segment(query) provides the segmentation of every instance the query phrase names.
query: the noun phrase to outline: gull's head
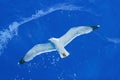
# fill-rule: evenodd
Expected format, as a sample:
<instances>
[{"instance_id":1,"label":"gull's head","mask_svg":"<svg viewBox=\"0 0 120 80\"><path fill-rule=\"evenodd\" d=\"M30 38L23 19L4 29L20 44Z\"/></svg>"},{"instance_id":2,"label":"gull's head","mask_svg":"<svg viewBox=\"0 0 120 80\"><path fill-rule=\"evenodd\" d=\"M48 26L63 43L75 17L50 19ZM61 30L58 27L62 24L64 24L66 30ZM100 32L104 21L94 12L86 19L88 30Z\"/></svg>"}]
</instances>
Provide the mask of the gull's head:
<instances>
[{"instance_id":1,"label":"gull's head","mask_svg":"<svg viewBox=\"0 0 120 80\"><path fill-rule=\"evenodd\" d=\"M55 38L53 37L53 38L48 39L51 41L55 40Z\"/></svg>"},{"instance_id":2,"label":"gull's head","mask_svg":"<svg viewBox=\"0 0 120 80\"><path fill-rule=\"evenodd\" d=\"M54 42L59 40L56 38L50 38L49 41Z\"/></svg>"}]
</instances>

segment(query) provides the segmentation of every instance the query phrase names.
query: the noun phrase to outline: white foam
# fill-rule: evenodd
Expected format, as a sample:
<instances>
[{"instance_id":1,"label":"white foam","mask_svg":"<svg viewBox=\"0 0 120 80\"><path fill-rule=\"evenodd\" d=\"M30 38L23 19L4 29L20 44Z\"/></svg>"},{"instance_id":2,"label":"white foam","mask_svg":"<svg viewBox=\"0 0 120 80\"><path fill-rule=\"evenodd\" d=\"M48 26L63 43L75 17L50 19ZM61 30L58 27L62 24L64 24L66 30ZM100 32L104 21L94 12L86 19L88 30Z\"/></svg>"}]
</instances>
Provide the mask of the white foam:
<instances>
[{"instance_id":1,"label":"white foam","mask_svg":"<svg viewBox=\"0 0 120 80\"><path fill-rule=\"evenodd\" d=\"M3 51L7 44L13 37L17 36L18 30L18 29L21 25L33 20L41 17L49 14L55 11L60 10L69 10L67 11L81 10L81 7L77 7L73 5L64 4L61 4L54 6L45 10L37 10L39 11L31 16L32 17L25 18L21 21L19 22L15 21L10 24L7 29L5 29L1 31L0 32L0 56L2 52Z\"/></svg>"},{"instance_id":2,"label":"white foam","mask_svg":"<svg viewBox=\"0 0 120 80\"><path fill-rule=\"evenodd\" d=\"M120 39L118 38L107 38L108 41L114 43L115 44L119 44L120 43Z\"/></svg>"}]
</instances>

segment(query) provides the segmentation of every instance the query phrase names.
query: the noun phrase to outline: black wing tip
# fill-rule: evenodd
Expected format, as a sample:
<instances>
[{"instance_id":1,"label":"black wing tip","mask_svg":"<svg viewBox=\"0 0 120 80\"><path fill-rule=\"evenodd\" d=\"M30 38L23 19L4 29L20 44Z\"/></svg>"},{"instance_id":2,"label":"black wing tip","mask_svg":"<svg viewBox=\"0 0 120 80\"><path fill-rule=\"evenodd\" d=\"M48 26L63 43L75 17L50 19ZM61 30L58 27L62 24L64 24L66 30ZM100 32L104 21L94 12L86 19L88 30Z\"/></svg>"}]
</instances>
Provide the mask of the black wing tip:
<instances>
[{"instance_id":1,"label":"black wing tip","mask_svg":"<svg viewBox=\"0 0 120 80\"><path fill-rule=\"evenodd\" d=\"M24 64L25 62L23 58L17 63L20 64Z\"/></svg>"},{"instance_id":2,"label":"black wing tip","mask_svg":"<svg viewBox=\"0 0 120 80\"><path fill-rule=\"evenodd\" d=\"M101 26L99 25L95 25L97 26L90 26L93 30L97 29Z\"/></svg>"}]
</instances>

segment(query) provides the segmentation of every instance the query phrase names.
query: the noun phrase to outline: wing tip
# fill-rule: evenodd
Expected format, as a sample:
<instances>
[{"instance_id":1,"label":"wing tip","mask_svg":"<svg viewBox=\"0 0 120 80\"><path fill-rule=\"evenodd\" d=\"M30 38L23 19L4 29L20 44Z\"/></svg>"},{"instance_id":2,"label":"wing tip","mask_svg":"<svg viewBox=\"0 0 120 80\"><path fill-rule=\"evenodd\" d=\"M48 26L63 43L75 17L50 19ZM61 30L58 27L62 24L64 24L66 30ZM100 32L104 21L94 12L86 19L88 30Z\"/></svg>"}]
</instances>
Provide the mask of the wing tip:
<instances>
[{"instance_id":1,"label":"wing tip","mask_svg":"<svg viewBox=\"0 0 120 80\"><path fill-rule=\"evenodd\" d=\"M90 26L93 30L97 29L101 26L99 25L95 25L97 26Z\"/></svg>"},{"instance_id":2,"label":"wing tip","mask_svg":"<svg viewBox=\"0 0 120 80\"><path fill-rule=\"evenodd\" d=\"M25 62L26 61L22 58L18 63L19 64L24 64Z\"/></svg>"}]
</instances>

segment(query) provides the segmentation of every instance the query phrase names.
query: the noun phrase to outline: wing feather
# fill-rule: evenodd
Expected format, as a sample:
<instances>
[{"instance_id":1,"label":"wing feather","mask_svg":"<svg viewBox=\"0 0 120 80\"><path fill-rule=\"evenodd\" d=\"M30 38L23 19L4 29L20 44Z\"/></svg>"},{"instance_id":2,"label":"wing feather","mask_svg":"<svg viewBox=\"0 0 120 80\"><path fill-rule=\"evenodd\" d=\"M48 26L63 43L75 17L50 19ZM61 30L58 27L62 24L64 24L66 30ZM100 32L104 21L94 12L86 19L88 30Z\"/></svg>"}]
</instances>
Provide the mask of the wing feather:
<instances>
[{"instance_id":1,"label":"wing feather","mask_svg":"<svg viewBox=\"0 0 120 80\"><path fill-rule=\"evenodd\" d=\"M44 44L38 44L36 45L27 52L23 59L24 59L25 62L27 62L33 59L34 57L43 53L54 51L56 50L55 46L51 43L46 43Z\"/></svg>"},{"instance_id":2,"label":"wing feather","mask_svg":"<svg viewBox=\"0 0 120 80\"><path fill-rule=\"evenodd\" d=\"M81 26L77 27L75 27L70 29L66 34L59 38L60 42L65 46L71 42L72 40L78 36L89 33L93 30L91 27Z\"/></svg>"}]
</instances>

